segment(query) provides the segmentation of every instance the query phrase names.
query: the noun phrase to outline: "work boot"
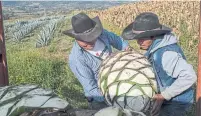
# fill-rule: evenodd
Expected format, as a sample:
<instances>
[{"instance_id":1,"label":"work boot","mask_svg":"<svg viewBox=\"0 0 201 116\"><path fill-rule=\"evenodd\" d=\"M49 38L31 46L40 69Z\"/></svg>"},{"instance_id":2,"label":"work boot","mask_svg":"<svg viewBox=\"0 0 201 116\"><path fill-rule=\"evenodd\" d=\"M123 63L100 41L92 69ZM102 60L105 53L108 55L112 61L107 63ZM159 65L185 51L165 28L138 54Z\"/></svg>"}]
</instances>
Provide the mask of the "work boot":
<instances>
[{"instance_id":1,"label":"work boot","mask_svg":"<svg viewBox=\"0 0 201 116\"><path fill-rule=\"evenodd\" d=\"M100 109L108 107L106 103L105 102L101 102L93 101L92 102L88 102L89 109L94 110L100 110Z\"/></svg>"},{"instance_id":2,"label":"work boot","mask_svg":"<svg viewBox=\"0 0 201 116\"><path fill-rule=\"evenodd\" d=\"M108 107L108 105L103 101L104 102L100 102L93 100L93 98L86 97L88 98L86 98L88 102L88 108L91 110L99 110L103 108Z\"/></svg>"}]
</instances>

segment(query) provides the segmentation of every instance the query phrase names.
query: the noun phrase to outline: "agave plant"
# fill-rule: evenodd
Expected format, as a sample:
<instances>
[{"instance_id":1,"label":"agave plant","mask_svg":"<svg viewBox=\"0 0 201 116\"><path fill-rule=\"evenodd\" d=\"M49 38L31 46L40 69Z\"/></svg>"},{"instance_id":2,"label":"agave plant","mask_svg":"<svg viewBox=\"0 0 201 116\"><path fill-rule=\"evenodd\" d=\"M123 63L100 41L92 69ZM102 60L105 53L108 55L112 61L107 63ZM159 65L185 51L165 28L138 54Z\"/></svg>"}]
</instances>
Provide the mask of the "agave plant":
<instances>
[{"instance_id":1,"label":"agave plant","mask_svg":"<svg viewBox=\"0 0 201 116\"><path fill-rule=\"evenodd\" d=\"M37 39L36 46L38 48L43 47L48 45L53 37L52 36L54 32L58 22L64 19L63 17L62 17L58 19L57 19L52 18L54 19L50 20L48 24L43 28L38 36L40 38Z\"/></svg>"}]
</instances>

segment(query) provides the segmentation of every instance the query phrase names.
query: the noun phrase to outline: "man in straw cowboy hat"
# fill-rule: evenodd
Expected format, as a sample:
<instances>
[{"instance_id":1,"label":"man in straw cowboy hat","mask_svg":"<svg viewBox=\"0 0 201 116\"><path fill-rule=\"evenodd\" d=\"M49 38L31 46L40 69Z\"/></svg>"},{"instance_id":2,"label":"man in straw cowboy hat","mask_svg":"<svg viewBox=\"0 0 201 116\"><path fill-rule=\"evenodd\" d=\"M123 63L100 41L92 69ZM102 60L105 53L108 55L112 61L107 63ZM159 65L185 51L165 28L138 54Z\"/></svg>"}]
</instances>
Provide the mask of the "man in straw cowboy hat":
<instances>
[{"instance_id":1,"label":"man in straw cowboy hat","mask_svg":"<svg viewBox=\"0 0 201 116\"><path fill-rule=\"evenodd\" d=\"M80 13L74 16L73 16L71 21L72 23L72 29L63 32L65 34L71 37L75 38L76 41L75 41L71 52L69 56L69 64L70 68L77 78L83 87L85 95L88 101L91 105L93 109L98 109L105 106L104 99L98 87L97 82L98 71L102 60L104 59L112 53L112 47L113 47L119 50L124 50L128 48L128 42L125 41L120 37L111 32L107 31L108 30L103 29L101 22L98 17L92 18L94 19L89 18L86 14L82 13Z\"/></svg>"},{"instance_id":2,"label":"man in straw cowboy hat","mask_svg":"<svg viewBox=\"0 0 201 116\"><path fill-rule=\"evenodd\" d=\"M126 40L131 40L136 39L141 49L146 50L145 56L147 57L151 64L153 68L156 78L158 86L159 93L153 97L153 105L151 111L151 116L184 116L186 112L193 102L194 96L194 91L192 86L196 81L196 74L191 65L187 63L186 59L183 52L177 43L177 37L171 33L171 29L159 23L159 20L157 15L153 13L149 12L144 12L135 17L135 21L130 24L123 30L122 37Z\"/></svg>"}]
</instances>

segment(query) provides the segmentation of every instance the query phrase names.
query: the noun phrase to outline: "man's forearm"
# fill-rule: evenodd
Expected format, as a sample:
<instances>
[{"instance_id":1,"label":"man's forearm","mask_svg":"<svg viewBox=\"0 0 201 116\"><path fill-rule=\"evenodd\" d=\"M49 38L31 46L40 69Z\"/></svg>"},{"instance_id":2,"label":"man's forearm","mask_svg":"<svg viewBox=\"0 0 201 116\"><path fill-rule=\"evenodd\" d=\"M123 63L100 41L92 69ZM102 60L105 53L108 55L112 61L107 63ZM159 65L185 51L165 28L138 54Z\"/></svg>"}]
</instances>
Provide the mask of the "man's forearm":
<instances>
[{"instance_id":1,"label":"man's forearm","mask_svg":"<svg viewBox=\"0 0 201 116\"><path fill-rule=\"evenodd\" d=\"M196 79L196 77L190 77L192 76L184 78L179 78L175 80L175 81L172 85L168 87L162 92L161 93L163 97L167 100L169 100L174 97L180 94L189 88L195 83Z\"/></svg>"}]
</instances>

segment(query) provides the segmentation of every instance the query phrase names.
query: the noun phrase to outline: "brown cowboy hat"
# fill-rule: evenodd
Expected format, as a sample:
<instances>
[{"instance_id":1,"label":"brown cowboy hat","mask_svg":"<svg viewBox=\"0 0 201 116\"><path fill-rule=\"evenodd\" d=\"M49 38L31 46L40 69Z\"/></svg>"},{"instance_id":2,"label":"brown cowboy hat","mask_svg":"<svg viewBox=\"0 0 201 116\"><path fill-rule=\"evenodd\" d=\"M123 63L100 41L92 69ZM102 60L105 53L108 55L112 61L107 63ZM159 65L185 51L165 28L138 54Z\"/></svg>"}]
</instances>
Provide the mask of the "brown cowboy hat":
<instances>
[{"instance_id":1,"label":"brown cowboy hat","mask_svg":"<svg viewBox=\"0 0 201 116\"><path fill-rule=\"evenodd\" d=\"M100 34L102 33L103 29L101 22L99 18L99 17L92 18L92 19L84 13L80 13L72 17L71 21L72 23L72 27L74 28L64 31L63 32L63 33L78 40L84 41L87 42L91 42L97 39Z\"/></svg>"},{"instance_id":2,"label":"brown cowboy hat","mask_svg":"<svg viewBox=\"0 0 201 116\"><path fill-rule=\"evenodd\" d=\"M159 23L159 20L157 15L153 13L149 12L145 12L140 14L135 18L134 22L133 22L126 27L123 31L122 36L125 40L140 39L141 39L153 36L157 36L165 34L171 32L172 30L168 27Z\"/></svg>"}]
</instances>

